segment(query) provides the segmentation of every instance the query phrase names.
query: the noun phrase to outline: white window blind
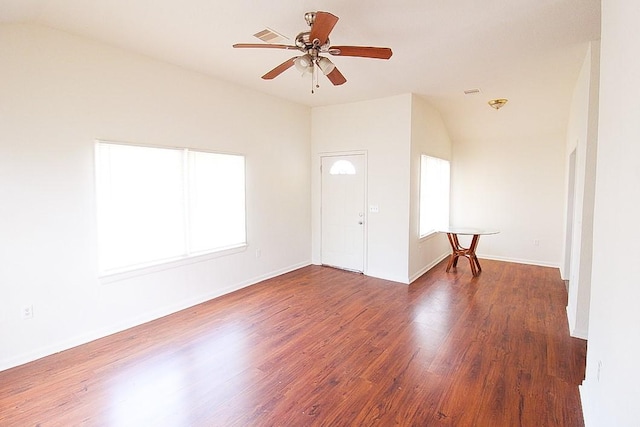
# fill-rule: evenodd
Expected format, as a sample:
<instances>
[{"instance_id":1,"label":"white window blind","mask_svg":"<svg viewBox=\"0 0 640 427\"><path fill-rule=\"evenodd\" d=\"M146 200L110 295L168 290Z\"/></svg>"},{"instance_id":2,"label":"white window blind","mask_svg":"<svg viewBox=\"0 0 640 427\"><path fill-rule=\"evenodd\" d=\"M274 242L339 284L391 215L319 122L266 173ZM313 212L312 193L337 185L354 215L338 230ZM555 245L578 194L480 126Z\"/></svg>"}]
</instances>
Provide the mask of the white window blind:
<instances>
[{"instance_id":1,"label":"white window blind","mask_svg":"<svg viewBox=\"0 0 640 427\"><path fill-rule=\"evenodd\" d=\"M184 149L145 147L103 142L97 142L96 147L96 181L100 272L107 273L126 270L242 245L246 242L244 156L213 153Z\"/></svg>"},{"instance_id":2,"label":"white window blind","mask_svg":"<svg viewBox=\"0 0 640 427\"><path fill-rule=\"evenodd\" d=\"M449 161L425 155L421 155L421 161L420 184L420 209L419 232L421 238L440 229L448 226L449 222L449 203L450 181L450 165Z\"/></svg>"}]
</instances>

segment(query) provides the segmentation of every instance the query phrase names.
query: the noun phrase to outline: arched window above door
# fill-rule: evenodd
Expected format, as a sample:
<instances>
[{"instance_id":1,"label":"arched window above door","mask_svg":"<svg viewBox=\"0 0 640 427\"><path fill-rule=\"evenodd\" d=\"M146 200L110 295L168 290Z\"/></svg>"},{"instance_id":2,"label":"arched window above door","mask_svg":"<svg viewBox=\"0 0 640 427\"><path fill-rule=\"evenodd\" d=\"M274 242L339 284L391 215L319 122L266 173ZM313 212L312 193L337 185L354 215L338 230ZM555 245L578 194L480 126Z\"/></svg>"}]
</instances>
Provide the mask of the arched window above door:
<instances>
[{"instance_id":1,"label":"arched window above door","mask_svg":"<svg viewBox=\"0 0 640 427\"><path fill-rule=\"evenodd\" d=\"M355 167L351 162L347 160L342 159L333 163L329 172L330 175L355 175L356 171Z\"/></svg>"}]
</instances>

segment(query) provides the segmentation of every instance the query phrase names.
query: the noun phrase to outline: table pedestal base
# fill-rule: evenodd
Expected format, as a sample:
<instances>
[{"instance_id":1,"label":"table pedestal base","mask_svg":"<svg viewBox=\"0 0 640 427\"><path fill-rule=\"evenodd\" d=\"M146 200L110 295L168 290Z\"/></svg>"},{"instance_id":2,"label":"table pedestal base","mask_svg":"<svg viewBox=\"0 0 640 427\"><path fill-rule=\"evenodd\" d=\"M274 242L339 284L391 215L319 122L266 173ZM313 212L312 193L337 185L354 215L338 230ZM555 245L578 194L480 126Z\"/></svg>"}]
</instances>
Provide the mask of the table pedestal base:
<instances>
[{"instance_id":1,"label":"table pedestal base","mask_svg":"<svg viewBox=\"0 0 640 427\"><path fill-rule=\"evenodd\" d=\"M452 253L445 272L450 272L451 267L457 267L458 258L462 256L468 258L473 276L477 276L482 270L475 252L477 247L480 235L476 234L473 235L469 248L465 248L460 245L457 234L453 233L446 233L452 249Z\"/></svg>"}]
</instances>

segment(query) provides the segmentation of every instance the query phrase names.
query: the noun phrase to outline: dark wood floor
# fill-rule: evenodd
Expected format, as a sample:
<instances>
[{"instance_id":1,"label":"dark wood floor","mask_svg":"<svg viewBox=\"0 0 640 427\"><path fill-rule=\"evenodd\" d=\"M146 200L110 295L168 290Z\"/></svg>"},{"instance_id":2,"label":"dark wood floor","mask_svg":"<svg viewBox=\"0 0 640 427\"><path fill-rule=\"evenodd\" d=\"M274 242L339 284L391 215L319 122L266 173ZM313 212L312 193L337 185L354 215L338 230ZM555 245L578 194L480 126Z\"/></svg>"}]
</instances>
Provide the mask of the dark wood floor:
<instances>
[{"instance_id":1,"label":"dark wood floor","mask_svg":"<svg viewBox=\"0 0 640 427\"><path fill-rule=\"evenodd\" d=\"M557 269L482 260L483 272L474 279L463 262L456 272L446 273L442 263L409 286L324 267L310 266L133 329L0 373L0 426L370 426L583 426L578 388L584 374L586 343L569 337L565 311L566 291Z\"/></svg>"}]
</instances>

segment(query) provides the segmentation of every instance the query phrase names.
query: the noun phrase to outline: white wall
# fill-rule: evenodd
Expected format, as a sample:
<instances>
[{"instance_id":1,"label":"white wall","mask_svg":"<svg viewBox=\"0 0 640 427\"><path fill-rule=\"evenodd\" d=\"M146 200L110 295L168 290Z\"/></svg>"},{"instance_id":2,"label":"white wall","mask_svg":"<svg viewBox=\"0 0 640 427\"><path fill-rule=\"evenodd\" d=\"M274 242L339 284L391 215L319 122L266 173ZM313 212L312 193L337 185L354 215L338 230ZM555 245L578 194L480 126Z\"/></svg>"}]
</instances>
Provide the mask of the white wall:
<instances>
[{"instance_id":1,"label":"white wall","mask_svg":"<svg viewBox=\"0 0 640 427\"><path fill-rule=\"evenodd\" d=\"M452 150L450 137L439 112L424 99L416 95L412 95L411 122L411 155L410 164L411 168L410 185L409 257L409 280L412 281L418 278L450 253L451 249L445 234L436 234L420 239L419 234L420 177L420 169L421 155L423 154L444 159L451 161L451 154Z\"/></svg>"},{"instance_id":2,"label":"white wall","mask_svg":"<svg viewBox=\"0 0 640 427\"><path fill-rule=\"evenodd\" d=\"M479 257L516 262L559 267L562 260L564 196L566 132L530 133L525 129L522 133L492 138L453 141L451 225L500 230L500 234L482 237L477 250ZM498 111L489 111L496 114L491 119L503 123L505 128L509 127L510 114L509 107L518 108L509 104ZM531 128L535 128L535 118L531 118Z\"/></svg>"},{"instance_id":3,"label":"white wall","mask_svg":"<svg viewBox=\"0 0 640 427\"><path fill-rule=\"evenodd\" d=\"M379 205L379 213L366 213L366 251L365 274L408 284L408 257L409 245L407 231L409 227L409 168L411 131L411 94L407 94L386 98L332 106L312 108L312 238L313 244L312 259L315 264L320 264L320 154L331 152L367 151L367 205Z\"/></svg>"},{"instance_id":4,"label":"white wall","mask_svg":"<svg viewBox=\"0 0 640 427\"><path fill-rule=\"evenodd\" d=\"M575 152L574 177L567 177L567 181L572 178L574 183L573 194L566 197L573 197L573 214L566 220L565 233L570 232L572 236L567 236L572 246L563 253L570 253L570 259L565 261L562 265L569 265L569 271L563 271L563 277L569 280L569 290L567 310L569 325L572 336L586 339L588 335L588 325L591 281L593 220L595 189L597 143L597 127L599 80L599 42L592 42L588 49L574 91L567 134L567 149L566 160L568 172L571 153Z\"/></svg>"},{"instance_id":5,"label":"white wall","mask_svg":"<svg viewBox=\"0 0 640 427\"><path fill-rule=\"evenodd\" d=\"M231 85L177 67L54 30L36 26L1 25L0 34L0 258L0 369L7 368L169 313L269 277L310 263L310 109ZM98 281L97 268L93 148L95 138L160 145L185 146L245 154L247 170L248 247L245 251L107 284ZM34 319L22 320L20 314L23 305L33 304Z\"/></svg>"},{"instance_id":6,"label":"white wall","mask_svg":"<svg viewBox=\"0 0 640 427\"><path fill-rule=\"evenodd\" d=\"M640 270L640 231L637 226L640 215L640 106L640 87L637 80L640 75L640 25L640 3L635 0L602 0L602 21L599 126L593 244L593 261L586 379L581 388L586 427L614 426L618 427L637 426L640 419L640 376L637 371L640 358L640 288L639 284Z\"/></svg>"}]
</instances>

